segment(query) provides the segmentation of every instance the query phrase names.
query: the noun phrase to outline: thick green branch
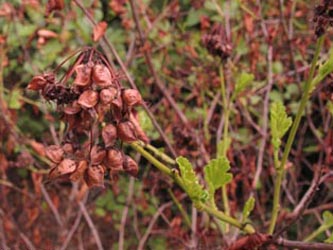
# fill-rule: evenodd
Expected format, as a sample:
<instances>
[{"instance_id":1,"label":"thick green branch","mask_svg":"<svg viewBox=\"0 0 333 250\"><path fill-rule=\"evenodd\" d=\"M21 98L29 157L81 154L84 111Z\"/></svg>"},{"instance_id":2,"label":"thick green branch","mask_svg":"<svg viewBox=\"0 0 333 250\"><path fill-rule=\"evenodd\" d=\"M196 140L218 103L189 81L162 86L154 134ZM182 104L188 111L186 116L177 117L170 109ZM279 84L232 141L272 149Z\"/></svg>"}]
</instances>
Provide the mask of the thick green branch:
<instances>
[{"instance_id":1,"label":"thick green branch","mask_svg":"<svg viewBox=\"0 0 333 250\"><path fill-rule=\"evenodd\" d=\"M280 206L280 196L282 183L284 172L284 167L288 158L291 148L293 142L301 119L308 100L310 95L311 84L312 82L316 66L323 43L324 39L324 35L317 40L315 55L313 58L308 79L307 80L304 87L303 94L300 104L287 141L285 149L283 153L282 159L277 169L277 175L274 187L274 193L272 214L268 233L271 234L274 232Z\"/></svg>"},{"instance_id":2,"label":"thick green branch","mask_svg":"<svg viewBox=\"0 0 333 250\"><path fill-rule=\"evenodd\" d=\"M182 180L178 172L171 169L162 163L142 147L139 142L135 142L129 145L138 152L145 158L154 166L158 169L164 174L169 176L170 177L185 191L186 191ZM225 214L222 212L203 203L199 201L193 201L196 207L201 210L206 212L212 216L214 216L221 220L250 234L255 233L255 230L251 225L247 224L245 225L230 216Z\"/></svg>"}]
</instances>

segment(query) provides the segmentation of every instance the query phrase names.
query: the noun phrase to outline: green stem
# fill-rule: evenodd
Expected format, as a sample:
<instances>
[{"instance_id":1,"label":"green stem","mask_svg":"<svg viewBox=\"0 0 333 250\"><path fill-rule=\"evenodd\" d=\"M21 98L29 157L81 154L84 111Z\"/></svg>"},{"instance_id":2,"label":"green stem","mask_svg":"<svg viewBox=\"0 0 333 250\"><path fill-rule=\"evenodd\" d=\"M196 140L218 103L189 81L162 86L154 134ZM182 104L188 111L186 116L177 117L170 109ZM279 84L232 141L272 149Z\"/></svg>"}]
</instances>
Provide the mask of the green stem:
<instances>
[{"instance_id":1,"label":"green stem","mask_svg":"<svg viewBox=\"0 0 333 250\"><path fill-rule=\"evenodd\" d=\"M170 177L186 192L183 182L178 172L173 170L169 168L144 149L138 142L135 142L130 144L132 148L141 154L145 158L154 166L162 172ZM235 219L228 215L199 201L195 201L191 200L198 209L206 212L212 216L214 216L223 221L231 225L240 229L245 232L250 234L255 233L255 229L249 224L244 225Z\"/></svg>"},{"instance_id":2,"label":"green stem","mask_svg":"<svg viewBox=\"0 0 333 250\"><path fill-rule=\"evenodd\" d=\"M145 148L153 153L159 158L165 162L171 165L176 165L176 161L174 160L170 157L153 146L149 144L143 144L143 145Z\"/></svg>"},{"instance_id":3,"label":"green stem","mask_svg":"<svg viewBox=\"0 0 333 250\"><path fill-rule=\"evenodd\" d=\"M331 228L333 226L329 224L324 224L322 225L308 236L302 241L307 242L308 242L312 240L322 233Z\"/></svg>"},{"instance_id":4,"label":"green stem","mask_svg":"<svg viewBox=\"0 0 333 250\"><path fill-rule=\"evenodd\" d=\"M312 61L309 76L305 84L301 101L294 121L290 132L288 138L285 149L283 153L282 159L277 169L277 175L274 187L273 207L272 211L272 215L268 232L269 234L273 234L278 216L278 214L280 207L279 203L280 199L281 187L284 174L284 167L288 158L291 148L293 142L301 119L306 105L309 98L309 95L314 74L316 66L323 43L324 39L324 36L321 36L317 41L315 53Z\"/></svg>"},{"instance_id":5,"label":"green stem","mask_svg":"<svg viewBox=\"0 0 333 250\"><path fill-rule=\"evenodd\" d=\"M229 136L228 131L229 125L230 105L228 101L225 85L225 83L223 71L223 67L221 64L219 68L221 87L221 92L222 100L223 104L224 116L223 139L222 152L221 152L223 157L226 157L227 153L227 150L229 146ZM228 197L227 193L227 189L226 185L222 185L222 196L223 204L226 215L230 215L230 210ZM228 232L228 227L227 230Z\"/></svg>"},{"instance_id":6,"label":"green stem","mask_svg":"<svg viewBox=\"0 0 333 250\"><path fill-rule=\"evenodd\" d=\"M162 163L147 151L137 142L134 142L130 144L132 148L136 150L138 152L152 164L157 168L163 173L167 175L173 179L184 191L185 189L183 183L177 171L174 171Z\"/></svg>"},{"instance_id":7,"label":"green stem","mask_svg":"<svg viewBox=\"0 0 333 250\"><path fill-rule=\"evenodd\" d=\"M190 229L191 227L191 223L190 219L188 215L181 204L177 199L173 193L171 189L168 189L168 193L169 193L172 199L181 213L181 214L183 217L185 221L185 223Z\"/></svg>"},{"instance_id":8,"label":"green stem","mask_svg":"<svg viewBox=\"0 0 333 250\"><path fill-rule=\"evenodd\" d=\"M199 210L204 211L213 216L214 216L222 221L223 221L240 229L249 234L251 234L255 233L255 230L252 225L248 224L243 224L240 222L224 213L223 212L213 208L201 202L199 202L195 204L196 206Z\"/></svg>"}]
</instances>

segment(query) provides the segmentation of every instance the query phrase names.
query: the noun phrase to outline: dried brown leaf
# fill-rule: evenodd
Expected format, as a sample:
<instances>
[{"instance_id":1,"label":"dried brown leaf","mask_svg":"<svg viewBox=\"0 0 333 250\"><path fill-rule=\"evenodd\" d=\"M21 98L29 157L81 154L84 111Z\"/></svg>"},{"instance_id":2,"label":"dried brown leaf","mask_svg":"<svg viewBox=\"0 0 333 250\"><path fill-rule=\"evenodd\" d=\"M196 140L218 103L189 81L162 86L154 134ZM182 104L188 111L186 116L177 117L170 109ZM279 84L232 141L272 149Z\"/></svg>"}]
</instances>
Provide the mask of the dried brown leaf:
<instances>
[{"instance_id":1,"label":"dried brown leaf","mask_svg":"<svg viewBox=\"0 0 333 250\"><path fill-rule=\"evenodd\" d=\"M41 143L38 142L34 140L29 140L29 143L30 145L37 154L42 157L45 157L45 146Z\"/></svg>"},{"instance_id":2,"label":"dried brown leaf","mask_svg":"<svg viewBox=\"0 0 333 250\"><path fill-rule=\"evenodd\" d=\"M53 38L57 38L58 36L58 34L50 30L46 29L40 29L40 31L39 29L37 33L38 35L38 36L48 39Z\"/></svg>"},{"instance_id":3,"label":"dried brown leaf","mask_svg":"<svg viewBox=\"0 0 333 250\"><path fill-rule=\"evenodd\" d=\"M107 23L104 21L102 21L98 23L94 26L93 31L93 41L97 42L100 38L104 35L107 28Z\"/></svg>"}]
</instances>

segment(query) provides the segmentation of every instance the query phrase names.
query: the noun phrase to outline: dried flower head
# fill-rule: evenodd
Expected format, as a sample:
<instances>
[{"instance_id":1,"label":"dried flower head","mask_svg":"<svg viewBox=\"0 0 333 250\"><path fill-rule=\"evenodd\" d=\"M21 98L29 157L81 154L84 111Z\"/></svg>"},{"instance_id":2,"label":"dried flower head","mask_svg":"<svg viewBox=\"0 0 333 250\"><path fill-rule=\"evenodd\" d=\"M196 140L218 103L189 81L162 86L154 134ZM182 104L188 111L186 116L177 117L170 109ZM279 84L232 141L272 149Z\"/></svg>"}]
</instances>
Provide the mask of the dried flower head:
<instances>
[{"instance_id":1,"label":"dried flower head","mask_svg":"<svg viewBox=\"0 0 333 250\"><path fill-rule=\"evenodd\" d=\"M222 25L220 24L215 24L209 34L204 35L202 38L202 42L204 46L208 51L211 55L219 57L223 61L224 61L230 57L232 51L232 47L230 41L228 41L225 31Z\"/></svg>"}]
</instances>

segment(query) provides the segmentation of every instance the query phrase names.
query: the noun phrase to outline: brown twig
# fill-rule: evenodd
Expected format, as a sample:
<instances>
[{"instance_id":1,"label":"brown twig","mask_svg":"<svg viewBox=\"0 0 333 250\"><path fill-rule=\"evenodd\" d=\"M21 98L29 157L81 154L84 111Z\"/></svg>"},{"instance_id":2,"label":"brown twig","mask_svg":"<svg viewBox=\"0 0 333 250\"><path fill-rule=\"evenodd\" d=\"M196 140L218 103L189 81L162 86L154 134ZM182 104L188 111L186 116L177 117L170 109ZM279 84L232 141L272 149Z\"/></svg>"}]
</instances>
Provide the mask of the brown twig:
<instances>
[{"instance_id":1,"label":"brown twig","mask_svg":"<svg viewBox=\"0 0 333 250\"><path fill-rule=\"evenodd\" d=\"M273 85L272 65L273 53L273 48L271 44L270 44L268 49L267 58L267 87L268 85L266 92L263 105L263 117L262 134L263 134L258 156L257 161L256 171L255 174L252 184L252 188L255 189L260 178L263 167L263 161L266 145L266 143L268 135L268 124L269 102L269 98L271 89Z\"/></svg>"},{"instance_id":2,"label":"brown twig","mask_svg":"<svg viewBox=\"0 0 333 250\"><path fill-rule=\"evenodd\" d=\"M128 189L128 193L126 201L126 205L122 213L121 223L119 231L118 249L121 250L125 249L124 248L124 239L126 224L127 217L129 209L129 207L133 198L134 188L134 181L135 181L134 177L131 177Z\"/></svg>"},{"instance_id":3,"label":"brown twig","mask_svg":"<svg viewBox=\"0 0 333 250\"><path fill-rule=\"evenodd\" d=\"M67 235L67 236L60 249L61 250L66 250L66 249L72 238L79 225L81 221L82 216L82 212L81 209L78 213L74 223Z\"/></svg>"},{"instance_id":4,"label":"brown twig","mask_svg":"<svg viewBox=\"0 0 333 250\"><path fill-rule=\"evenodd\" d=\"M155 213L148 226L145 233L141 239L140 240L137 250L142 250L146 249L144 247L147 240L152 230L152 229L156 222L159 217L164 210L165 209L171 206L172 206L173 202L171 201L169 202L168 202L159 207L159 208L156 213Z\"/></svg>"},{"instance_id":5,"label":"brown twig","mask_svg":"<svg viewBox=\"0 0 333 250\"><path fill-rule=\"evenodd\" d=\"M308 243L300 241L293 241L281 238L279 238L273 242L273 244L285 247L287 248L307 250L307 249L312 250L333 250L333 244L325 243Z\"/></svg>"},{"instance_id":6,"label":"brown twig","mask_svg":"<svg viewBox=\"0 0 333 250\"><path fill-rule=\"evenodd\" d=\"M40 184L41 191L45 199L45 200L49 206L57 222L60 227L63 227L63 222L56 207L54 205L50 197L43 184Z\"/></svg>"},{"instance_id":7,"label":"brown twig","mask_svg":"<svg viewBox=\"0 0 333 250\"><path fill-rule=\"evenodd\" d=\"M21 238L25 245L26 245L27 249L32 250L36 250L35 246L33 244L29 238L20 230L20 227L10 214L6 214L7 219L9 217L11 221L12 224L18 233L19 237ZM4 217L5 215L4 211L0 208L0 218Z\"/></svg>"},{"instance_id":8,"label":"brown twig","mask_svg":"<svg viewBox=\"0 0 333 250\"><path fill-rule=\"evenodd\" d=\"M79 201L78 203L81 211L85 219L88 224L93 236L94 236L96 244L98 248L98 250L104 250L102 243L97 230L86 208L83 202Z\"/></svg>"},{"instance_id":9,"label":"brown twig","mask_svg":"<svg viewBox=\"0 0 333 250\"><path fill-rule=\"evenodd\" d=\"M9 249L8 245L7 244L6 237L4 232L3 221L1 217L2 217L1 215L0 220L0 235L1 249Z\"/></svg>"}]
</instances>

